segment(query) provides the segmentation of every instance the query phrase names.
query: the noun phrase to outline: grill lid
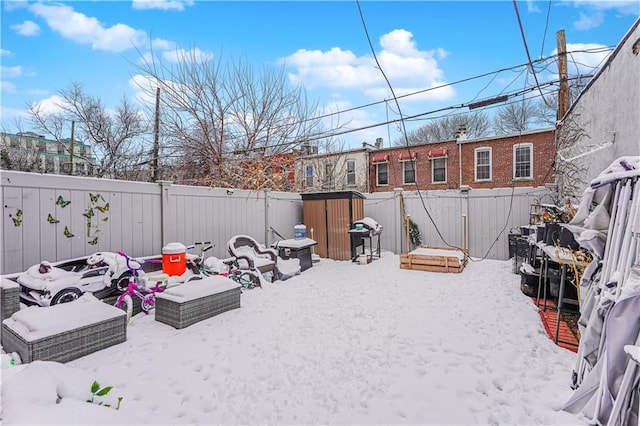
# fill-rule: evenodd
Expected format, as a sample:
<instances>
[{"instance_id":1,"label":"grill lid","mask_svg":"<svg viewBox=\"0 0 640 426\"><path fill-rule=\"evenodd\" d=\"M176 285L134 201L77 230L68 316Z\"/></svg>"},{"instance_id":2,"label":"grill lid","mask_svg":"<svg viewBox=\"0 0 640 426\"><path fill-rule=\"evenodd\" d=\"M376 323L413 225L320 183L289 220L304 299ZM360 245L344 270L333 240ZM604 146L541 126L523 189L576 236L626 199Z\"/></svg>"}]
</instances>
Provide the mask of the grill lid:
<instances>
[{"instance_id":1,"label":"grill lid","mask_svg":"<svg viewBox=\"0 0 640 426\"><path fill-rule=\"evenodd\" d=\"M364 218L353 222L353 230L359 224L363 225L363 228L369 231L372 235L376 235L382 232L383 228L378 222L373 219L369 217L364 217Z\"/></svg>"}]
</instances>

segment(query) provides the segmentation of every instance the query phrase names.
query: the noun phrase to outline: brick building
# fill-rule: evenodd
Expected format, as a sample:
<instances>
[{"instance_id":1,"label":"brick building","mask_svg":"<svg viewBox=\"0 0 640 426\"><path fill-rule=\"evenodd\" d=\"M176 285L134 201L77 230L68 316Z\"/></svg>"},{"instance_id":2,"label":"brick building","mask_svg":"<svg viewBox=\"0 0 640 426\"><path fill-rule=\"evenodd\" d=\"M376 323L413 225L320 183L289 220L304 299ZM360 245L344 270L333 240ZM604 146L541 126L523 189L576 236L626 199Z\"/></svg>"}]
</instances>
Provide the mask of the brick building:
<instances>
[{"instance_id":1,"label":"brick building","mask_svg":"<svg viewBox=\"0 0 640 426\"><path fill-rule=\"evenodd\" d=\"M553 166L556 154L555 145L555 129L549 129L530 131L519 134L495 136L468 140L463 128L457 138L452 140L405 147L397 147L380 150L370 157L370 171L371 192L391 191L394 187L406 190L426 190L457 189L465 185L473 188L530 187L543 186L554 181L555 176Z\"/></svg>"}]
</instances>

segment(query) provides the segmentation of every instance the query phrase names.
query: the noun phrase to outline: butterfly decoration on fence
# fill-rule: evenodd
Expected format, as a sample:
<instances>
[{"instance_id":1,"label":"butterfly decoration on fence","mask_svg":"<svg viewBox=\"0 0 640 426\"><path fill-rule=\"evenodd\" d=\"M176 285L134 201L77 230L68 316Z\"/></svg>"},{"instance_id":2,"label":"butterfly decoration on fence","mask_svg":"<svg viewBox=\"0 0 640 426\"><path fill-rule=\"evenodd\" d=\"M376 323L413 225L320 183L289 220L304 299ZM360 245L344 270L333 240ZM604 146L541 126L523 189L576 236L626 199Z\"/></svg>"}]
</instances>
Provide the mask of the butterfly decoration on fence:
<instances>
[{"instance_id":1,"label":"butterfly decoration on fence","mask_svg":"<svg viewBox=\"0 0 640 426\"><path fill-rule=\"evenodd\" d=\"M93 209L89 208L88 208L86 212L82 214L84 216L88 218L89 219L94 216L94 214Z\"/></svg>"},{"instance_id":2,"label":"butterfly decoration on fence","mask_svg":"<svg viewBox=\"0 0 640 426\"><path fill-rule=\"evenodd\" d=\"M109 211L109 203L107 203L103 206L96 206L96 207L100 212L104 213Z\"/></svg>"},{"instance_id":3,"label":"butterfly decoration on fence","mask_svg":"<svg viewBox=\"0 0 640 426\"><path fill-rule=\"evenodd\" d=\"M21 226L22 222L22 217L23 213L21 209L18 209L14 218L13 216L12 219L14 226L18 227Z\"/></svg>"},{"instance_id":4,"label":"butterfly decoration on fence","mask_svg":"<svg viewBox=\"0 0 640 426\"><path fill-rule=\"evenodd\" d=\"M108 216L103 218L102 217L102 221L106 222L107 220L108 222L109 217Z\"/></svg>"},{"instance_id":5,"label":"butterfly decoration on fence","mask_svg":"<svg viewBox=\"0 0 640 426\"><path fill-rule=\"evenodd\" d=\"M68 226L65 226L64 232L63 233L67 238L71 238L74 237L74 234L69 231Z\"/></svg>"},{"instance_id":6,"label":"butterfly decoration on fence","mask_svg":"<svg viewBox=\"0 0 640 426\"><path fill-rule=\"evenodd\" d=\"M51 213L49 213L47 219L48 222L52 224L55 224L60 222L60 221L54 218Z\"/></svg>"},{"instance_id":7,"label":"butterfly decoration on fence","mask_svg":"<svg viewBox=\"0 0 640 426\"><path fill-rule=\"evenodd\" d=\"M63 209L64 208L72 202L70 201L64 200L62 196L60 195L57 199L56 201L56 205L60 205Z\"/></svg>"},{"instance_id":8,"label":"butterfly decoration on fence","mask_svg":"<svg viewBox=\"0 0 640 426\"><path fill-rule=\"evenodd\" d=\"M97 236L92 239L93 240L88 241L88 244L92 245L96 245L98 241L98 237Z\"/></svg>"},{"instance_id":9,"label":"butterfly decoration on fence","mask_svg":"<svg viewBox=\"0 0 640 426\"><path fill-rule=\"evenodd\" d=\"M89 193L90 199L93 204L97 203L99 199L102 199L104 202L104 199L101 194L95 194Z\"/></svg>"}]
</instances>

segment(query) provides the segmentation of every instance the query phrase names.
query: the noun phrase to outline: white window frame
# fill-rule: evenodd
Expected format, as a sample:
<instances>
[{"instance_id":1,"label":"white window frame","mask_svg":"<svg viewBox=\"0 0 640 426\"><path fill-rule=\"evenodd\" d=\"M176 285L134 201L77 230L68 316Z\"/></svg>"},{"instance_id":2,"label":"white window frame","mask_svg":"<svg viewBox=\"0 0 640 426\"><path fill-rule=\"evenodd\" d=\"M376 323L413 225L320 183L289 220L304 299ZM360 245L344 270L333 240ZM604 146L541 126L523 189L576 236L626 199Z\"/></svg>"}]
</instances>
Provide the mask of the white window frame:
<instances>
[{"instance_id":1,"label":"white window frame","mask_svg":"<svg viewBox=\"0 0 640 426\"><path fill-rule=\"evenodd\" d=\"M346 169L345 182L347 186L355 186L356 184L356 161L352 159L348 159L350 160L346 160ZM352 165L352 170L350 170L350 165ZM352 182L350 182L350 177L351 179Z\"/></svg>"},{"instance_id":2,"label":"white window frame","mask_svg":"<svg viewBox=\"0 0 640 426\"><path fill-rule=\"evenodd\" d=\"M480 147L479 148L475 148L474 153L474 181L479 182L484 182L492 180L492 147ZM489 162L488 166L489 170L489 174L488 178L484 178L480 179L478 176L478 154L482 152L488 152L489 156ZM482 164L483 167L488 165Z\"/></svg>"},{"instance_id":3,"label":"white window frame","mask_svg":"<svg viewBox=\"0 0 640 426\"><path fill-rule=\"evenodd\" d=\"M313 165L306 165L305 168L305 185L307 188L315 186L314 185L314 169Z\"/></svg>"},{"instance_id":4,"label":"white window frame","mask_svg":"<svg viewBox=\"0 0 640 426\"><path fill-rule=\"evenodd\" d=\"M513 180L529 180L533 179L534 174L533 173L533 166L534 168L533 159L533 144L528 142L526 143L522 143L514 144L513 149ZM517 168L518 165L516 159L517 161L516 154L517 150L523 148L527 148L529 152L529 176L516 176Z\"/></svg>"},{"instance_id":5,"label":"white window frame","mask_svg":"<svg viewBox=\"0 0 640 426\"><path fill-rule=\"evenodd\" d=\"M387 161L383 161L385 162L381 162L375 163L376 169L376 186L388 186L389 184L389 162ZM386 167L386 183L380 183L380 166L382 166L383 165L387 166Z\"/></svg>"},{"instance_id":6,"label":"white window frame","mask_svg":"<svg viewBox=\"0 0 640 426\"><path fill-rule=\"evenodd\" d=\"M417 181L416 159L414 158L410 158L412 159L404 159L400 160L403 164L403 174L402 172L403 180L403 185L411 185L416 183ZM407 164L412 164L413 166L413 176L414 180L411 182L407 182L406 178L407 168Z\"/></svg>"},{"instance_id":7,"label":"white window frame","mask_svg":"<svg viewBox=\"0 0 640 426\"><path fill-rule=\"evenodd\" d=\"M447 165L448 161L447 160L447 156L438 156L440 157L435 157L431 158L432 170L432 183L436 184L447 183L448 168ZM444 180L440 181L436 181L435 178L435 165L437 160L443 160L444 162Z\"/></svg>"}]
</instances>

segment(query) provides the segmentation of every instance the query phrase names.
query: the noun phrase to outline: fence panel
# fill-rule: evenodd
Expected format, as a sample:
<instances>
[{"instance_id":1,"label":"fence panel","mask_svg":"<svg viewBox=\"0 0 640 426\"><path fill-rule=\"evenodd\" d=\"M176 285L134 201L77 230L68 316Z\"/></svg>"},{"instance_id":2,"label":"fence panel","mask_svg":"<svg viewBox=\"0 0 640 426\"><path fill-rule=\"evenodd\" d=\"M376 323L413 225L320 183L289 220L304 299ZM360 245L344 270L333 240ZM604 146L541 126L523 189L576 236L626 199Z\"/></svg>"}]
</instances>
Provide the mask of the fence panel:
<instances>
[{"instance_id":1,"label":"fence panel","mask_svg":"<svg viewBox=\"0 0 640 426\"><path fill-rule=\"evenodd\" d=\"M101 179L2 171L2 224L0 261L1 265L0 273L5 274L23 271L30 266L43 260L56 261L83 256L102 250L116 251L122 250L136 256L151 255L159 251L146 252L148 244L154 245L157 251L161 248L159 234L160 216L145 207L150 204L159 205L160 188L157 184Z\"/></svg>"},{"instance_id":2,"label":"fence panel","mask_svg":"<svg viewBox=\"0 0 640 426\"><path fill-rule=\"evenodd\" d=\"M377 193L365 194L364 207L364 212L365 216L370 217L383 226L383 231L380 237L381 249L386 251L390 251L397 253L399 249L399 243L402 233L402 220L399 211L396 196L394 192L379 192Z\"/></svg>"},{"instance_id":3,"label":"fence panel","mask_svg":"<svg viewBox=\"0 0 640 426\"><path fill-rule=\"evenodd\" d=\"M485 257L493 259L508 259L508 235L512 229L517 229L524 224L528 224L531 205L544 198L551 196L551 192L544 187L530 188L475 189L469 192L469 228L470 254L476 257Z\"/></svg>"},{"instance_id":4,"label":"fence panel","mask_svg":"<svg viewBox=\"0 0 640 426\"><path fill-rule=\"evenodd\" d=\"M163 245L177 240L187 245L204 240L212 241L214 248L211 254L219 258L227 257L226 243L234 235L247 234L268 245L280 237L269 231L271 227L286 238L293 237L293 227L302 217L302 202L300 194L268 191L251 191L174 185L169 182L147 183L16 172L3 172L1 177L0 196L2 203L0 274L20 272L42 260L57 261L83 256L99 251L124 251L136 257L160 254ZM365 194L364 214L380 223L384 229L381 238L381 249L398 253L406 251L399 198L402 192L406 211L421 229L424 244L439 246L450 245L461 247L464 242L464 216L467 218L467 246L472 257L508 259L508 232L529 222L530 205L552 194L545 188L502 189L472 190L467 193L457 191L393 192Z\"/></svg>"}]
</instances>

